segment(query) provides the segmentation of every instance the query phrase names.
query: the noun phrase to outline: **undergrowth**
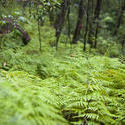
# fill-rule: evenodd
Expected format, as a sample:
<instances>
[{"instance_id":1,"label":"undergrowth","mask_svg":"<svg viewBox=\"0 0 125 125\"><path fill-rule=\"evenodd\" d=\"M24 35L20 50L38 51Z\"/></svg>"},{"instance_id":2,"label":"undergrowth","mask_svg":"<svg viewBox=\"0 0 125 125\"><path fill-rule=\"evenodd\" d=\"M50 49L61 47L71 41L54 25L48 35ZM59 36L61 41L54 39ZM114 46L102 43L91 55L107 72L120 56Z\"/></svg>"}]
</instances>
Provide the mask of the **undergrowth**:
<instances>
[{"instance_id":1,"label":"undergrowth","mask_svg":"<svg viewBox=\"0 0 125 125\"><path fill-rule=\"evenodd\" d=\"M47 47L54 42L55 38L53 37L54 31L48 31L52 29L51 28L47 30L47 27L42 27L42 41L44 41L42 44L42 52L39 52L39 43L37 38L33 37L32 41L27 46L23 47L19 47L13 48L6 46L0 53L0 117L0 125L63 125L68 124L79 125L83 124L94 125L98 124L99 125L125 125L125 64L116 58L111 58L104 56L100 56L99 53L96 57L93 50L93 54L88 53L90 52L82 53L82 47L84 47L80 43L76 46L65 45L60 42L59 48L57 52L56 52L54 47ZM33 30L29 28L29 32L34 36L39 35L31 31ZM45 39L48 35L49 33L49 38ZM63 35L61 39L63 39Z\"/></svg>"}]
</instances>

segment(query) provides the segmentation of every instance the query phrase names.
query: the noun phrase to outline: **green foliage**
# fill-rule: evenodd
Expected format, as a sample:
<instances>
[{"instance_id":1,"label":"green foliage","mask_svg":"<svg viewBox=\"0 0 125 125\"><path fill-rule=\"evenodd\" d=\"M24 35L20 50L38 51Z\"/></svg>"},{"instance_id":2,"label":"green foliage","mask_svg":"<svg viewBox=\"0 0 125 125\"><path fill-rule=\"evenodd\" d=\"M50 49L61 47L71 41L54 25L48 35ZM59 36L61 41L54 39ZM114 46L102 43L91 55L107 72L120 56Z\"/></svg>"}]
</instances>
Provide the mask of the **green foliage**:
<instances>
[{"instance_id":1,"label":"green foliage","mask_svg":"<svg viewBox=\"0 0 125 125\"><path fill-rule=\"evenodd\" d=\"M65 50L64 46L58 50L56 54L53 48L48 47L41 53L36 50L36 49L29 45L26 47L21 49L17 49L15 54L12 49L4 51L3 50L2 57L6 61L10 71L6 72L2 70L0 74L1 79L0 84L0 93L1 99L0 106L1 124L5 124L12 125L10 124L18 125L26 123L29 124L43 124L47 125L52 124L66 124L69 122L69 124L82 124L86 120L89 125L96 124L111 124L109 125L125 124L125 117L124 115L125 111L124 106L125 108L124 98L125 100L125 65L120 63L117 59L111 59L107 57L94 56L88 53L83 54L80 45L77 47L73 46L72 50L68 51ZM34 75L29 75L29 73L32 74ZM68 121L64 120L63 117ZM8 57L5 56L8 55Z\"/></svg>"},{"instance_id":2,"label":"green foliage","mask_svg":"<svg viewBox=\"0 0 125 125\"><path fill-rule=\"evenodd\" d=\"M0 124L13 125L26 125L24 124L31 125L56 125L67 124L65 120L61 117L60 112L56 103L56 99L57 100L53 95L48 89L44 87L40 79L39 79L34 76L29 75L28 73L15 71L16 72L6 72L1 70L0 73L0 120Z\"/></svg>"},{"instance_id":3,"label":"green foliage","mask_svg":"<svg viewBox=\"0 0 125 125\"><path fill-rule=\"evenodd\" d=\"M120 57L122 50L122 48L120 44L119 43L115 43L115 41L110 37L107 39L102 38L104 37L100 37L97 39L101 42L98 43L98 48L97 52L98 52L107 56L112 57Z\"/></svg>"},{"instance_id":4,"label":"green foliage","mask_svg":"<svg viewBox=\"0 0 125 125\"><path fill-rule=\"evenodd\" d=\"M80 43L77 46L75 45L70 46L69 43L66 47L64 44L67 38L64 34L61 35L59 47L57 53L53 46L55 42L55 32L53 28L47 25L49 24L48 19L45 20L46 26L41 27L42 50L43 51L39 52L39 43L38 38L37 23L34 21L30 22L30 25L24 24L24 26L31 36L32 40L27 46L21 48L20 42L17 37L17 33L13 32L2 39L4 43L0 52L0 125L45 125L56 125L75 124L80 125L86 121L89 125L103 124L110 125L125 125L125 65L125 60L123 55L119 59L106 57L107 56L114 57L118 57L120 54L120 47L115 44L113 40L109 38L104 40L104 37L99 37L98 50L99 54L92 50L90 51L94 53L87 52L83 53L82 49L84 44ZM108 17L103 21L112 21ZM44 5L51 5L45 1L44 1ZM105 56L96 56L100 54L105 54ZM56 3L50 3L53 5ZM14 39L13 36L16 36Z\"/></svg>"}]
</instances>

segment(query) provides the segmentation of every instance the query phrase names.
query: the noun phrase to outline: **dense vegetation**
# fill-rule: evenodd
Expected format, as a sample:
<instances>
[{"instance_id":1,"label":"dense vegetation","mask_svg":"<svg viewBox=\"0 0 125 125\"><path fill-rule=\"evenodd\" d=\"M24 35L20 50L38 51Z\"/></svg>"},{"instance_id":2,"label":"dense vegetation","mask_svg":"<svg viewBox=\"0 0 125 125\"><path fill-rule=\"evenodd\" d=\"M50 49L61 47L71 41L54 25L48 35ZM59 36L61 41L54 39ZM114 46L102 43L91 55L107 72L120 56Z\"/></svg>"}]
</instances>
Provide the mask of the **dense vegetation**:
<instances>
[{"instance_id":1,"label":"dense vegetation","mask_svg":"<svg viewBox=\"0 0 125 125\"><path fill-rule=\"evenodd\" d=\"M125 28L124 30L125 22L125 0L66 0L20 0L1 0L0 3L0 125L97 125L125 125Z\"/></svg>"}]
</instances>

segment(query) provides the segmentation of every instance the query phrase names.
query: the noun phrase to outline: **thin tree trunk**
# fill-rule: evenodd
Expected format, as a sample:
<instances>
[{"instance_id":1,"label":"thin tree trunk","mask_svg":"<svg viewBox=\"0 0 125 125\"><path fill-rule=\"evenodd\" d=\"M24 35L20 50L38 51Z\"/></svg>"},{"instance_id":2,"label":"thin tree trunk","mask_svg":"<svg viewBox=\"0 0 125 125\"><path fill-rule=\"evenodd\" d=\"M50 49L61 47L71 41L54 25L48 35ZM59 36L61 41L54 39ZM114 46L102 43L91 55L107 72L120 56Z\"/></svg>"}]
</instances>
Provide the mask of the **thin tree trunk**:
<instances>
[{"instance_id":1,"label":"thin tree trunk","mask_svg":"<svg viewBox=\"0 0 125 125\"><path fill-rule=\"evenodd\" d=\"M124 56L125 52L125 40L122 40L121 44L122 48L122 53Z\"/></svg>"},{"instance_id":2,"label":"thin tree trunk","mask_svg":"<svg viewBox=\"0 0 125 125\"><path fill-rule=\"evenodd\" d=\"M83 6L83 0L80 0L79 5L79 11L78 18L75 30L72 42L73 44L77 44L77 41L80 34L81 28L82 30L82 26L83 22L82 24L83 20L84 11Z\"/></svg>"},{"instance_id":3,"label":"thin tree trunk","mask_svg":"<svg viewBox=\"0 0 125 125\"><path fill-rule=\"evenodd\" d=\"M125 9L125 1L123 0L122 0L119 11L118 16L118 17L115 28L113 35L115 35L113 36L117 35L118 30L121 24L123 16L123 13Z\"/></svg>"},{"instance_id":4,"label":"thin tree trunk","mask_svg":"<svg viewBox=\"0 0 125 125\"><path fill-rule=\"evenodd\" d=\"M96 28L95 35L94 48L98 47L97 46L97 41L98 35L99 23L97 21Z\"/></svg>"},{"instance_id":5,"label":"thin tree trunk","mask_svg":"<svg viewBox=\"0 0 125 125\"><path fill-rule=\"evenodd\" d=\"M63 3L61 5L61 9L60 13L59 13L55 23L56 35L55 34L56 38L56 51L58 48L58 43L62 30L65 20L66 12L67 14L68 4L69 0L63 0Z\"/></svg>"},{"instance_id":6,"label":"thin tree trunk","mask_svg":"<svg viewBox=\"0 0 125 125\"><path fill-rule=\"evenodd\" d=\"M42 40L41 42L41 36L40 23L40 19L38 19L38 26L39 38L39 43L40 47L39 50L41 51L42 46L41 44Z\"/></svg>"},{"instance_id":7,"label":"thin tree trunk","mask_svg":"<svg viewBox=\"0 0 125 125\"><path fill-rule=\"evenodd\" d=\"M89 20L89 10L90 4L90 0L86 1L89 2L87 4L87 6L86 17L87 15L86 20L86 24L84 38L84 46L83 50L85 51L86 49L87 37L88 32Z\"/></svg>"},{"instance_id":8,"label":"thin tree trunk","mask_svg":"<svg viewBox=\"0 0 125 125\"><path fill-rule=\"evenodd\" d=\"M97 0L96 6L94 14L94 20L98 19L100 14L101 8L102 0Z\"/></svg>"},{"instance_id":9,"label":"thin tree trunk","mask_svg":"<svg viewBox=\"0 0 125 125\"><path fill-rule=\"evenodd\" d=\"M89 9L90 7L89 12L89 23L88 30L89 28L88 35L87 43L90 44L91 49L93 47L93 43L92 38L94 34L93 24L94 12L94 1L92 0L90 0L90 4L91 2Z\"/></svg>"},{"instance_id":10,"label":"thin tree trunk","mask_svg":"<svg viewBox=\"0 0 125 125\"><path fill-rule=\"evenodd\" d=\"M70 21L70 0L69 1L68 5L69 3L68 8L68 12L67 16L68 24L68 34L69 40L71 40L70 36L71 32Z\"/></svg>"},{"instance_id":11,"label":"thin tree trunk","mask_svg":"<svg viewBox=\"0 0 125 125\"><path fill-rule=\"evenodd\" d=\"M97 0L97 2L95 11L94 15L95 15L94 19L95 17L95 22L96 26L95 30L95 34L94 39L95 37L94 42L94 48L98 47L97 46L97 40L98 36L99 24L99 17L101 9L102 1L103 0Z\"/></svg>"},{"instance_id":12,"label":"thin tree trunk","mask_svg":"<svg viewBox=\"0 0 125 125\"><path fill-rule=\"evenodd\" d=\"M65 47L69 41L70 45L71 43L71 36L70 38L71 33L70 20L70 7L71 1L69 0L68 5L67 20L67 32L68 30L67 37L65 43Z\"/></svg>"},{"instance_id":13,"label":"thin tree trunk","mask_svg":"<svg viewBox=\"0 0 125 125\"><path fill-rule=\"evenodd\" d=\"M37 19L38 27L38 31L39 35L38 33L39 37L39 46L40 44L39 48L40 52L42 47L41 42L42 42L41 39L41 32L40 25L41 27L40 18L39 11L39 7L37 7Z\"/></svg>"},{"instance_id":14,"label":"thin tree trunk","mask_svg":"<svg viewBox=\"0 0 125 125\"><path fill-rule=\"evenodd\" d=\"M93 47L96 48L97 44L98 31L99 27L99 17L101 9L102 1L103 0L97 0L96 3L95 11L94 12L94 17L93 15L92 20L89 25L89 29L88 42L91 46L92 49Z\"/></svg>"}]
</instances>

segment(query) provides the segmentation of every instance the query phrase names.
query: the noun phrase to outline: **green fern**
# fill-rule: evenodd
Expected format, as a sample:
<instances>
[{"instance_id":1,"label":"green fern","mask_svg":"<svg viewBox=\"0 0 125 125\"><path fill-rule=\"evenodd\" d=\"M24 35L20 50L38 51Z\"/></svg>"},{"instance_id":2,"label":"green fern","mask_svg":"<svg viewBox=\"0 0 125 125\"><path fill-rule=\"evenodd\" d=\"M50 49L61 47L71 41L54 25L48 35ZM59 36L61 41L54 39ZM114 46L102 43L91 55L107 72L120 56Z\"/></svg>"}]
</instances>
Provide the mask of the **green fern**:
<instances>
[{"instance_id":1,"label":"green fern","mask_svg":"<svg viewBox=\"0 0 125 125\"><path fill-rule=\"evenodd\" d=\"M1 71L1 75L0 75L2 80L0 82L0 124L15 125L22 125L26 124L33 125L37 124L41 125L50 125L67 124L66 120L64 120L63 116L62 118L60 112L56 103L56 98L51 94L47 88L43 87L42 86L42 82L40 86L40 83L39 85L40 79L33 77L24 72L12 72L14 73L8 72L9 73Z\"/></svg>"}]
</instances>

